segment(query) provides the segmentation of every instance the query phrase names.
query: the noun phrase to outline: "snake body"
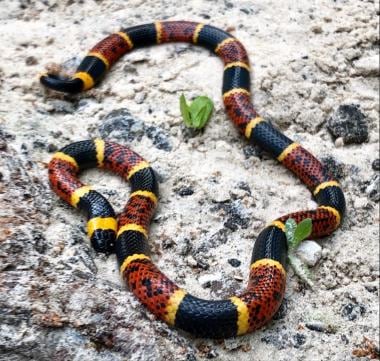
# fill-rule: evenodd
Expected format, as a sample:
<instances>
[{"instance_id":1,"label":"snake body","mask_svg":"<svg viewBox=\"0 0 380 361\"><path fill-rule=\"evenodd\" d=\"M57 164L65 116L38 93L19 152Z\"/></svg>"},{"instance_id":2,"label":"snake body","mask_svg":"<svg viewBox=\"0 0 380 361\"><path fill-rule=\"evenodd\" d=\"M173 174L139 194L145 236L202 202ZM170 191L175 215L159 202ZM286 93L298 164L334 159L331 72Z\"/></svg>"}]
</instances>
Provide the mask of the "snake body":
<instances>
[{"instance_id":1,"label":"snake body","mask_svg":"<svg viewBox=\"0 0 380 361\"><path fill-rule=\"evenodd\" d=\"M345 211L345 199L340 186L316 158L301 146L291 140L257 114L251 102L250 89L250 67L247 54L242 44L230 34L215 27L194 22L180 21L165 21L131 27L109 36L97 44L82 61L73 77L69 79L63 79L51 74L41 76L41 83L52 89L70 93L74 93L93 88L117 59L134 48L170 42L187 42L203 46L220 56L224 63L223 98L227 114L242 134L252 143L258 145L296 175L309 188L318 204L316 209L297 212L280 217L268 225L259 235L253 247L248 285L242 293L224 300L205 300L192 296L169 279L154 265L149 255L148 228L158 199L158 187L154 172L145 160L125 146L99 139L82 141L70 144L54 155L49 165L49 177L52 188L60 197L70 204L88 212L88 233L93 245L98 251L109 252L115 250L123 279L141 303L160 319L171 325L201 337L222 338L244 334L260 328L271 320L281 304L285 291L286 273L285 268L287 249L285 223L288 218L292 218L298 223L307 217L312 219L312 233L310 238L318 238L331 234L340 224ZM104 197L79 181L78 172L82 169L95 166L108 169L129 180L132 189L128 203L116 222L114 211Z\"/></svg>"}]
</instances>

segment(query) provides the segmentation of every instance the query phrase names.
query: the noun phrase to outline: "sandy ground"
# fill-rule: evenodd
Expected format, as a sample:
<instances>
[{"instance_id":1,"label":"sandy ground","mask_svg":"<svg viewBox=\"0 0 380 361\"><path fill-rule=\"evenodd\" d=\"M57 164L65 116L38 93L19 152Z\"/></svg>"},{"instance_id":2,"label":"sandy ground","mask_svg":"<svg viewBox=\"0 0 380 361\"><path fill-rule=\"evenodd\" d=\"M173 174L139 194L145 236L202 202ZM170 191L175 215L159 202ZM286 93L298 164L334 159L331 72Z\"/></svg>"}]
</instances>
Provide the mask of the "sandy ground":
<instances>
[{"instance_id":1,"label":"sandy ground","mask_svg":"<svg viewBox=\"0 0 380 361\"><path fill-rule=\"evenodd\" d=\"M378 4L372 1L345 0L179 1L103 0L0 1L1 60L0 67L0 243L1 270L0 277L0 360L204 360L349 360L368 359L378 352L370 344L378 345L378 235L378 175L371 164L379 157L378 136ZM63 64L62 72L72 73L87 50L106 35L119 29L158 19L183 19L207 22L230 31L246 45L253 67L252 93L259 112L269 118L293 139L301 143L332 168L345 190L348 212L342 227L329 238L321 240L322 258L312 270L316 285L315 291L307 290L290 269L284 304L273 322L255 334L223 341L197 339L172 329L153 318L121 284L114 256L107 258L94 252L87 242L84 217L58 199L48 187L46 166L53 152L70 142L100 136L129 145L150 161L160 176L160 203L151 231L151 247L154 261L174 280L193 294L205 298L222 298L244 289L254 239L266 223L282 214L316 206L305 187L277 163L247 144L238 134L224 112L220 94L222 67L220 60L205 50L180 43L135 51L120 61L97 88L81 95L69 97L46 91L37 82L37 74L53 64ZM327 122L341 105L358 105L369 130L368 142L345 145L328 133ZM188 97L207 95L214 100L216 109L206 131L195 136L183 128L177 99L182 92ZM129 187L117 177L97 171L87 171L82 178L108 197L117 210L121 210L129 194Z\"/></svg>"}]
</instances>

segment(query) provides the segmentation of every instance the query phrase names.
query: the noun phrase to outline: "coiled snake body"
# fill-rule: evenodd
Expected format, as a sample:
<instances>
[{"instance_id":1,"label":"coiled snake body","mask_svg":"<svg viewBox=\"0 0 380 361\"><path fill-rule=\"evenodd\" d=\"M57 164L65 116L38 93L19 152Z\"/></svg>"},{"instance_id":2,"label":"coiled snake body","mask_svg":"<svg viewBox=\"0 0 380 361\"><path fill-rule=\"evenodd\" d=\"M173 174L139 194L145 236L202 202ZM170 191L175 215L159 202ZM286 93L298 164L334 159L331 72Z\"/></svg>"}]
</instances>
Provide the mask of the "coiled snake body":
<instances>
[{"instance_id":1,"label":"coiled snake body","mask_svg":"<svg viewBox=\"0 0 380 361\"><path fill-rule=\"evenodd\" d=\"M55 154L49 165L49 176L52 188L60 197L70 204L88 212L88 233L94 247L99 251L110 252L115 250L123 277L131 291L156 316L167 323L201 337L221 338L244 334L259 328L269 322L281 304L285 290L287 245L284 224L288 218L294 218L297 223L306 218L312 218L312 239L331 234L340 224L345 211L345 201L343 193L339 185L316 158L301 146L291 140L258 115L251 102L250 89L250 67L247 54L242 44L230 34L212 26L186 21L166 21L131 27L109 36L96 45L83 60L71 80L48 74L41 76L41 83L54 90L73 93L89 89L97 83L117 59L134 48L170 42L187 42L201 45L220 56L224 63L223 98L227 113L240 132L252 143L258 145L295 174L312 192L318 204L317 209L297 212L280 217L271 223L259 234L253 249L248 286L244 292L225 300L212 301L200 299L189 294L165 276L153 263L149 255L148 228L158 199L158 186L153 170L145 160L124 146L99 139L83 141L68 145ZM106 168L129 180L132 188L128 202L117 222L113 210L104 197L79 181L77 175L81 169L95 166Z\"/></svg>"}]
</instances>

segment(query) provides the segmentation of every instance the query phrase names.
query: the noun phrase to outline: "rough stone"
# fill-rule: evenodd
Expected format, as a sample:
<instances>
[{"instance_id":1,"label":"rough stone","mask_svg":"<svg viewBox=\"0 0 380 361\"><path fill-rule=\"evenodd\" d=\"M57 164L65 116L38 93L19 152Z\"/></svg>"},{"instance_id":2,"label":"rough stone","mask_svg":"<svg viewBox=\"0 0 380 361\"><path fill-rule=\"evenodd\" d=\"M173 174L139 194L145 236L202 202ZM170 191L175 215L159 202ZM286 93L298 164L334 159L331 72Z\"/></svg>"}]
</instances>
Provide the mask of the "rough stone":
<instances>
[{"instance_id":1,"label":"rough stone","mask_svg":"<svg viewBox=\"0 0 380 361\"><path fill-rule=\"evenodd\" d=\"M376 171L380 171L380 159L379 158L375 159L372 163L372 169Z\"/></svg>"},{"instance_id":2,"label":"rough stone","mask_svg":"<svg viewBox=\"0 0 380 361\"><path fill-rule=\"evenodd\" d=\"M367 119L365 115L361 112L359 105L351 104L349 105L342 105L338 107L338 108L328 120L328 128L331 133L335 138L342 137L345 144L355 143L359 144L368 141L368 128Z\"/></svg>"}]
</instances>

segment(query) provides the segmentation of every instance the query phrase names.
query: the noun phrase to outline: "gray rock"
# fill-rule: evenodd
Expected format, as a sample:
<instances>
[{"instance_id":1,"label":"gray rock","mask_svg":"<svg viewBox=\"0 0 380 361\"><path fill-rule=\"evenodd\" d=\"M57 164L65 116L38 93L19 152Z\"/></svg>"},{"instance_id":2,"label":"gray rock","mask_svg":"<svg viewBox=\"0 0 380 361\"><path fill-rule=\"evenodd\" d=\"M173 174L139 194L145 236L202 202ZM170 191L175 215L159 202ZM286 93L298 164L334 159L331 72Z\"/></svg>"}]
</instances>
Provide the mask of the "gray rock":
<instances>
[{"instance_id":1,"label":"gray rock","mask_svg":"<svg viewBox=\"0 0 380 361\"><path fill-rule=\"evenodd\" d=\"M117 140L126 140L131 141L135 139L140 141L144 133L145 124L140 120L135 118L130 114L129 110L125 108L115 110L111 111L108 115L104 117L98 128L102 138L113 138Z\"/></svg>"},{"instance_id":2,"label":"gray rock","mask_svg":"<svg viewBox=\"0 0 380 361\"><path fill-rule=\"evenodd\" d=\"M359 144L368 141L368 128L367 119L365 115L361 112L359 105L351 104L349 105L341 105L328 120L328 129L335 138L342 137L345 144L355 143Z\"/></svg>"},{"instance_id":3,"label":"gray rock","mask_svg":"<svg viewBox=\"0 0 380 361\"><path fill-rule=\"evenodd\" d=\"M126 141L141 140L144 135L151 139L154 146L159 149L171 152L172 146L167 133L162 129L156 126L146 126L144 122L132 116L128 109L124 108L114 110L105 117L98 127L101 138L113 138L122 141Z\"/></svg>"},{"instance_id":4,"label":"gray rock","mask_svg":"<svg viewBox=\"0 0 380 361\"><path fill-rule=\"evenodd\" d=\"M327 324L323 322L319 321L311 321L304 324L309 329L313 331L325 333L329 334L331 333L335 333L336 331L336 327L332 326L334 325Z\"/></svg>"},{"instance_id":5,"label":"gray rock","mask_svg":"<svg viewBox=\"0 0 380 361\"><path fill-rule=\"evenodd\" d=\"M152 142L156 147L157 148L161 150L170 151L172 150L172 146L167 134L161 128L154 126L150 126L146 128L146 134L148 138L152 140Z\"/></svg>"},{"instance_id":6,"label":"gray rock","mask_svg":"<svg viewBox=\"0 0 380 361\"><path fill-rule=\"evenodd\" d=\"M241 261L237 259L233 258L229 259L228 258L228 262L232 267L236 267L235 268L240 266L241 265Z\"/></svg>"},{"instance_id":7,"label":"gray rock","mask_svg":"<svg viewBox=\"0 0 380 361\"><path fill-rule=\"evenodd\" d=\"M380 159L379 158L375 159L372 163L372 169L376 171L380 171Z\"/></svg>"},{"instance_id":8,"label":"gray rock","mask_svg":"<svg viewBox=\"0 0 380 361\"><path fill-rule=\"evenodd\" d=\"M342 306L341 311L341 316L344 318L348 319L349 321L353 321L362 316L366 313L366 308L363 304L355 302L350 302Z\"/></svg>"},{"instance_id":9,"label":"gray rock","mask_svg":"<svg viewBox=\"0 0 380 361\"><path fill-rule=\"evenodd\" d=\"M306 240L301 243L301 244L297 250L297 254L301 259L304 262L309 266L311 267L315 266L322 256L322 249L320 245L314 241Z\"/></svg>"},{"instance_id":10,"label":"gray rock","mask_svg":"<svg viewBox=\"0 0 380 361\"><path fill-rule=\"evenodd\" d=\"M368 185L365 190L365 191L369 199L375 202L379 202L380 198L380 176L377 174L375 174L367 183L368 183Z\"/></svg>"}]
</instances>

